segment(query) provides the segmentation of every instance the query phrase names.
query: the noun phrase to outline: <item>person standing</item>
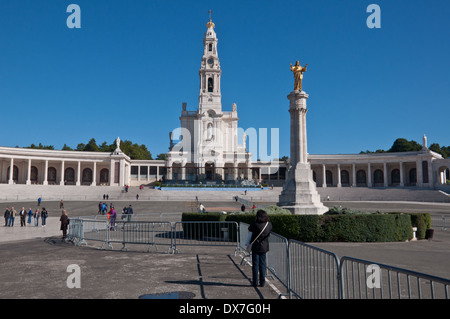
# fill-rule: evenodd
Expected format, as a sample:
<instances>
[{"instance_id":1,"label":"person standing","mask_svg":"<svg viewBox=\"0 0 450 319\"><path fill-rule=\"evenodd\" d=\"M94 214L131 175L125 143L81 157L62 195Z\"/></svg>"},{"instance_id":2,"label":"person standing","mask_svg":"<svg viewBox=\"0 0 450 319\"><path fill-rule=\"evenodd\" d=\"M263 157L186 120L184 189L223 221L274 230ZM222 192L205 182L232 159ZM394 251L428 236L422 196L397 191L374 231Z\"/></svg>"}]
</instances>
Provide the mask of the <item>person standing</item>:
<instances>
[{"instance_id":1,"label":"person standing","mask_svg":"<svg viewBox=\"0 0 450 319\"><path fill-rule=\"evenodd\" d=\"M46 220L48 216L48 213L44 206L41 212L41 221L42 227L46 227Z\"/></svg>"},{"instance_id":2,"label":"person standing","mask_svg":"<svg viewBox=\"0 0 450 319\"><path fill-rule=\"evenodd\" d=\"M130 204L127 210L128 216L128 222L131 222L133 211L132 205Z\"/></svg>"},{"instance_id":3,"label":"person standing","mask_svg":"<svg viewBox=\"0 0 450 319\"><path fill-rule=\"evenodd\" d=\"M29 208L28 215L28 219L27 223L30 224L31 224L31 220L33 213L33 212L31 208Z\"/></svg>"},{"instance_id":4,"label":"person standing","mask_svg":"<svg viewBox=\"0 0 450 319\"><path fill-rule=\"evenodd\" d=\"M249 232L252 232L251 242L252 244L251 248L252 258L252 283L254 287L256 287L259 279L260 286L263 287L265 286L266 265L266 255L269 250L269 239L272 228L272 224L268 215L265 211L260 209L256 214L256 220L248 228Z\"/></svg>"},{"instance_id":5,"label":"person standing","mask_svg":"<svg viewBox=\"0 0 450 319\"><path fill-rule=\"evenodd\" d=\"M110 206L110 230L114 230L116 217L116 212L114 208L114 206Z\"/></svg>"},{"instance_id":6,"label":"person standing","mask_svg":"<svg viewBox=\"0 0 450 319\"><path fill-rule=\"evenodd\" d=\"M62 213L60 219L61 224L60 229L63 233L62 241L63 240L66 238L67 233L67 229L70 221L68 216L66 210L62 210Z\"/></svg>"},{"instance_id":7,"label":"person standing","mask_svg":"<svg viewBox=\"0 0 450 319\"><path fill-rule=\"evenodd\" d=\"M13 227L14 226L14 222L16 214L16 211L13 206L10 211L9 221L8 225L9 227Z\"/></svg>"},{"instance_id":8,"label":"person standing","mask_svg":"<svg viewBox=\"0 0 450 319\"><path fill-rule=\"evenodd\" d=\"M33 226L37 227L38 225L38 223L40 215L39 209L36 209L34 213L34 219L35 225Z\"/></svg>"},{"instance_id":9,"label":"person standing","mask_svg":"<svg viewBox=\"0 0 450 319\"><path fill-rule=\"evenodd\" d=\"M20 215L20 219L21 227L26 226L25 219L27 213L25 209L24 208L23 206L19 214Z\"/></svg>"},{"instance_id":10,"label":"person standing","mask_svg":"<svg viewBox=\"0 0 450 319\"><path fill-rule=\"evenodd\" d=\"M7 207L4 214L5 223L5 227L7 227L9 222L10 212L9 207Z\"/></svg>"}]
</instances>

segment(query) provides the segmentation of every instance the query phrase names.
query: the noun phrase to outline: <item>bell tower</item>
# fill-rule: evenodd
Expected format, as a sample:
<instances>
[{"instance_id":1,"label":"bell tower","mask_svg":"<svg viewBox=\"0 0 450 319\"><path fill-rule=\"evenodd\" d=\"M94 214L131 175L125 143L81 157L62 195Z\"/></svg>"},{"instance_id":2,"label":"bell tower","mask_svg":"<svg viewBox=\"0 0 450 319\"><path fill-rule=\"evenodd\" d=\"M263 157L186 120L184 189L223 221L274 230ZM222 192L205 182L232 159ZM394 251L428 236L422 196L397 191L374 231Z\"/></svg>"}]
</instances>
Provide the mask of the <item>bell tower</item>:
<instances>
[{"instance_id":1,"label":"bell tower","mask_svg":"<svg viewBox=\"0 0 450 319\"><path fill-rule=\"evenodd\" d=\"M199 113L203 113L212 110L217 114L222 114L220 83L221 72L217 49L217 44L218 40L214 29L215 25L211 19L212 10L209 10L210 18L207 24L207 30L203 40L204 50L201 62L201 66L199 71L200 81L199 108Z\"/></svg>"}]
</instances>

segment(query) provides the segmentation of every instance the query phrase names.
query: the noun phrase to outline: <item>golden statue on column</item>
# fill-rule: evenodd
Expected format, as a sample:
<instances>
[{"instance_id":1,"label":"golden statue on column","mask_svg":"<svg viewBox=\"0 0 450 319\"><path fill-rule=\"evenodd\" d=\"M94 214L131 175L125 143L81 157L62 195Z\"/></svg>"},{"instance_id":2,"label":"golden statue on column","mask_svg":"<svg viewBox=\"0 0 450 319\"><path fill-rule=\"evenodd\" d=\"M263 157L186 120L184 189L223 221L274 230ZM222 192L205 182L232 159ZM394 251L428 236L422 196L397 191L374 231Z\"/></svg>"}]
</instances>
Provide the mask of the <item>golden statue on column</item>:
<instances>
[{"instance_id":1,"label":"golden statue on column","mask_svg":"<svg viewBox=\"0 0 450 319\"><path fill-rule=\"evenodd\" d=\"M305 72L307 68L307 63L303 68L299 63L299 61L296 61L296 63L293 67L291 63L290 66L290 68L294 75L295 82L294 87L295 85L294 90L302 91L302 86L303 72Z\"/></svg>"}]
</instances>

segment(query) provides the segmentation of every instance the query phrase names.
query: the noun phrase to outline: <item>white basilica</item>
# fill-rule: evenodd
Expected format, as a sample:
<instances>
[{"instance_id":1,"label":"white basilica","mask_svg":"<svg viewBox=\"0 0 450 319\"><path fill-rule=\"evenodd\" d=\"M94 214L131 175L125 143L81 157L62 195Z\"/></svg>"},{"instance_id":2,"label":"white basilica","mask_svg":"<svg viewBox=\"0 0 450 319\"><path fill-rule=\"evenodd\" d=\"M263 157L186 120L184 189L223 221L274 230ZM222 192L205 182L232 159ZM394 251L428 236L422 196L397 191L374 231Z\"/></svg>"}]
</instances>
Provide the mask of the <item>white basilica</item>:
<instances>
[{"instance_id":1,"label":"white basilica","mask_svg":"<svg viewBox=\"0 0 450 319\"><path fill-rule=\"evenodd\" d=\"M91 186L101 186L148 185L156 181L184 183L194 183L206 181L213 183L267 183L268 185L281 186L286 176L286 163L279 161L267 163L252 160L246 146L246 137L238 135L238 124L237 105L233 104L230 111L223 111L221 100L221 71L214 23L210 19L203 41L204 46L199 73L200 86L198 110L187 111L187 105L183 102L180 119L180 128L170 132L170 150L167 154L167 160L133 160L121 151L119 138L116 142L117 148L113 153L46 150L22 148L0 147L0 184L49 185L61 186L70 185L82 187ZM320 155L308 154L308 158L318 190L329 187L340 188L346 187L365 188L399 188L406 187L436 189L446 184L450 167L450 159L443 159L441 155L429 150L424 136L422 150L415 152L332 155Z\"/></svg>"},{"instance_id":2,"label":"white basilica","mask_svg":"<svg viewBox=\"0 0 450 319\"><path fill-rule=\"evenodd\" d=\"M168 154L167 173L166 180L185 180L189 181L210 180L217 180L234 181L240 179L251 179L251 154L246 151L245 140L241 146L238 142L238 123L237 106L233 103L231 111L223 111L221 100L221 71L217 45L218 41L214 28L214 23L210 20L207 24L207 29L203 41L204 48L199 72L200 82L199 103L197 111L187 111L187 104L183 102L180 120L181 128L171 133L171 145ZM180 141L176 144L172 143L174 137Z\"/></svg>"}]
</instances>

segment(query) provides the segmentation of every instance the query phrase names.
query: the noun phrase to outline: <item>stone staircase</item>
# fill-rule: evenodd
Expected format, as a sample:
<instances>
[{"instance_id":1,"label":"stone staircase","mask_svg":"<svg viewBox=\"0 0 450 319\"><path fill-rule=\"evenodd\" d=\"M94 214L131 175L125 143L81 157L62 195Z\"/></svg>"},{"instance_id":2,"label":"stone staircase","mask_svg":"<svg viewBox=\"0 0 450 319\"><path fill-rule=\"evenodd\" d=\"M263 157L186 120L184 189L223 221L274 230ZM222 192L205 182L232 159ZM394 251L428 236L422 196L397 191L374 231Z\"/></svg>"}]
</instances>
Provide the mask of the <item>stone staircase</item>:
<instances>
[{"instance_id":1,"label":"stone staircase","mask_svg":"<svg viewBox=\"0 0 450 319\"><path fill-rule=\"evenodd\" d=\"M98 186L93 187L89 186L17 185L0 184L0 202L23 201L33 201L38 199L55 201L64 200L99 201L103 200L103 195L108 195L110 200L120 201L141 200L164 201L233 201L236 195L251 202L274 203L278 202L282 187L276 187L272 189L256 191L250 189L246 194L242 191L213 191L197 190L193 191L181 190L164 191L147 188L130 187L128 192L125 192L123 187ZM443 191L435 190L412 188L360 188L344 187L340 188L332 187L322 188L318 186L317 190L320 195L321 201L326 201L328 197L330 201L405 201L428 202L450 202L450 196ZM140 195L138 200L135 196Z\"/></svg>"}]
</instances>

